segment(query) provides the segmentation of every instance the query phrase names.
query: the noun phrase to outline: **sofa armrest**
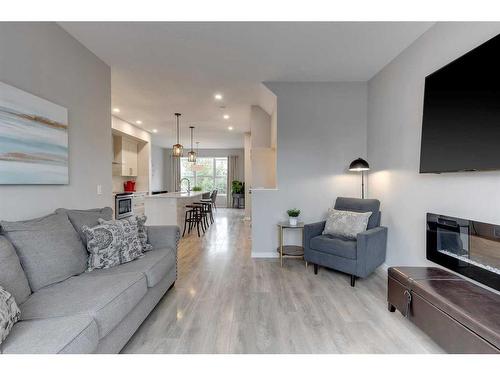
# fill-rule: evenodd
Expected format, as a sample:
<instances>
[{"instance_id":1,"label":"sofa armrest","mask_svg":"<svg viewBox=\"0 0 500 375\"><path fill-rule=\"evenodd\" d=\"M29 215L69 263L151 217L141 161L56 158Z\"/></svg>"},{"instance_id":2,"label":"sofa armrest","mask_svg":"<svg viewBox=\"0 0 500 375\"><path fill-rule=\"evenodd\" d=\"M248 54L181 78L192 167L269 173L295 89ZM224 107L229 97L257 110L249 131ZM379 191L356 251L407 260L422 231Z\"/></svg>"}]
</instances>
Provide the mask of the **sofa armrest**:
<instances>
[{"instance_id":1,"label":"sofa armrest","mask_svg":"<svg viewBox=\"0 0 500 375\"><path fill-rule=\"evenodd\" d=\"M357 236L357 263L356 270L357 276L366 277L385 261L387 241L387 234L388 230L387 227L380 226L360 233Z\"/></svg>"},{"instance_id":2,"label":"sofa armrest","mask_svg":"<svg viewBox=\"0 0 500 375\"><path fill-rule=\"evenodd\" d=\"M326 222L327 221L320 221L322 222L318 222L304 225L303 238L303 242L304 250L309 248L309 243L312 238L321 235L324 229Z\"/></svg>"},{"instance_id":3,"label":"sofa armrest","mask_svg":"<svg viewBox=\"0 0 500 375\"><path fill-rule=\"evenodd\" d=\"M153 226L146 226L147 230L148 237L148 241L153 247L153 249L168 248L166 247L173 249L177 254L177 248L180 237L180 228L175 225L155 225Z\"/></svg>"}]
</instances>

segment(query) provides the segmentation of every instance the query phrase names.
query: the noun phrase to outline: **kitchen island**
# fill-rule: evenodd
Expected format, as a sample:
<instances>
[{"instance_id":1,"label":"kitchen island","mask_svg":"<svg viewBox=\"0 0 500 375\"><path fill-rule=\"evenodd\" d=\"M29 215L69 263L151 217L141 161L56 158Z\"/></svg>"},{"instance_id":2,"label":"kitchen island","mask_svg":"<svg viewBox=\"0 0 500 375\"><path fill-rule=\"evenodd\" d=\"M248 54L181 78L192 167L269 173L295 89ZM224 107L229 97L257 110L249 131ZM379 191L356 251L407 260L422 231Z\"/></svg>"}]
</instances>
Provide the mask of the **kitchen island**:
<instances>
[{"instance_id":1,"label":"kitchen island","mask_svg":"<svg viewBox=\"0 0 500 375\"><path fill-rule=\"evenodd\" d=\"M147 225L177 225L182 227L184 223L185 212L186 210L185 206L200 201L204 192L171 192L173 193L168 193L146 196L144 205L147 218Z\"/></svg>"}]
</instances>

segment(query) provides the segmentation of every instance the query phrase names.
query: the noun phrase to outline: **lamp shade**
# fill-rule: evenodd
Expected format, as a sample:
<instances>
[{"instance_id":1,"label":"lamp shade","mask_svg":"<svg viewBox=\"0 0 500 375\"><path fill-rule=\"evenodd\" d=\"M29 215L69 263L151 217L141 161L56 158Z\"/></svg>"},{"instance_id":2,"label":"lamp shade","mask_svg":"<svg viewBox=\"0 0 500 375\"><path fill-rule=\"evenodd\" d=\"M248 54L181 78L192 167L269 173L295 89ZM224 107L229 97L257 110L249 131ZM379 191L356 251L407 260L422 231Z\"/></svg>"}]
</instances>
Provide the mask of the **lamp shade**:
<instances>
[{"instance_id":1,"label":"lamp shade","mask_svg":"<svg viewBox=\"0 0 500 375\"><path fill-rule=\"evenodd\" d=\"M367 161L361 158L357 158L357 159L351 162L349 167L349 171L354 171L358 172L360 171L364 171L371 170Z\"/></svg>"}]
</instances>

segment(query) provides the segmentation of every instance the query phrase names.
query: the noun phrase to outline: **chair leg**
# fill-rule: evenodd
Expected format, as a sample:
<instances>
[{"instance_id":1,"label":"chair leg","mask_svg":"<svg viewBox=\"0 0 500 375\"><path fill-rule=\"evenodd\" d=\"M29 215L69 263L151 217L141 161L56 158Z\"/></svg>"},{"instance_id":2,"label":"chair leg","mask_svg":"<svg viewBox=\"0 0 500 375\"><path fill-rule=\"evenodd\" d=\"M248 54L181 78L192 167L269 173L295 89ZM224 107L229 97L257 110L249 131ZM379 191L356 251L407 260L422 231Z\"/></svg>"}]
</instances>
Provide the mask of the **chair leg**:
<instances>
[{"instance_id":1,"label":"chair leg","mask_svg":"<svg viewBox=\"0 0 500 375\"><path fill-rule=\"evenodd\" d=\"M318 265L316 264L314 264L314 274L317 275L318 273Z\"/></svg>"},{"instance_id":2,"label":"chair leg","mask_svg":"<svg viewBox=\"0 0 500 375\"><path fill-rule=\"evenodd\" d=\"M196 222L196 225L198 237L200 237L200 227L199 229L200 225L200 221L198 219Z\"/></svg>"},{"instance_id":3,"label":"chair leg","mask_svg":"<svg viewBox=\"0 0 500 375\"><path fill-rule=\"evenodd\" d=\"M350 283L351 287L355 287L355 283L356 277L355 275L351 275L351 279Z\"/></svg>"},{"instance_id":4,"label":"chair leg","mask_svg":"<svg viewBox=\"0 0 500 375\"><path fill-rule=\"evenodd\" d=\"M186 230L186 225L188 222L188 212L186 212L185 215L185 219L183 232L182 237L184 237ZM190 228L191 224L189 221L189 226ZM189 230L188 233L189 235Z\"/></svg>"},{"instance_id":5,"label":"chair leg","mask_svg":"<svg viewBox=\"0 0 500 375\"><path fill-rule=\"evenodd\" d=\"M395 312L396 310L396 308L390 303L388 303L388 311L391 312Z\"/></svg>"}]
</instances>

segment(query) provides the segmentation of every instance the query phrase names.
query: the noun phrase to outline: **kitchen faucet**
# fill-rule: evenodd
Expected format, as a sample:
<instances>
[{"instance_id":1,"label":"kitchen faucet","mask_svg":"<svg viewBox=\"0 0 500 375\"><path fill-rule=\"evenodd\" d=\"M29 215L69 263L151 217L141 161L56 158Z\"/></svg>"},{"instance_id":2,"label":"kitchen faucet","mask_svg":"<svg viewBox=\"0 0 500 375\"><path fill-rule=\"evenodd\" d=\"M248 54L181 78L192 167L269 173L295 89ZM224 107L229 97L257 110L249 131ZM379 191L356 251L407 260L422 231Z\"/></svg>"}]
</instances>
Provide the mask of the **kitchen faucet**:
<instances>
[{"instance_id":1,"label":"kitchen faucet","mask_svg":"<svg viewBox=\"0 0 500 375\"><path fill-rule=\"evenodd\" d=\"M189 194L191 190L190 181L188 178L182 178L180 181L179 187L181 190L182 183L185 179L188 183L188 187L187 191Z\"/></svg>"}]
</instances>

